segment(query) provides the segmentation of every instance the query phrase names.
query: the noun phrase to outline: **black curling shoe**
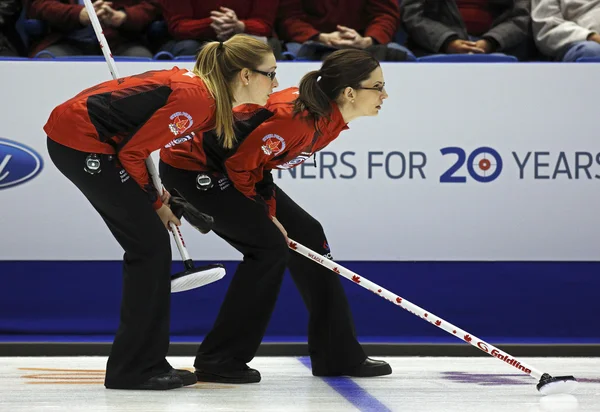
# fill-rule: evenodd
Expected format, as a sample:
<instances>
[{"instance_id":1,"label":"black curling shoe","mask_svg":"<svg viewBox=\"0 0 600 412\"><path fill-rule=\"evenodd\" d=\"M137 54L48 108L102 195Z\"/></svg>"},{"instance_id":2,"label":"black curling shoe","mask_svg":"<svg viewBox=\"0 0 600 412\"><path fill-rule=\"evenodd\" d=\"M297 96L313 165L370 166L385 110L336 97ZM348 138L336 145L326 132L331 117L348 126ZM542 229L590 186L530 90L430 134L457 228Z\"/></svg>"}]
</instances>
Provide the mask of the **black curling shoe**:
<instances>
[{"instance_id":1,"label":"black curling shoe","mask_svg":"<svg viewBox=\"0 0 600 412\"><path fill-rule=\"evenodd\" d=\"M389 375L392 373L391 367L388 363L384 361L374 360L368 357L367 359L347 373L346 375L354 377L371 377Z\"/></svg>"},{"instance_id":2,"label":"black curling shoe","mask_svg":"<svg viewBox=\"0 0 600 412\"><path fill-rule=\"evenodd\" d=\"M172 369L171 371L157 375L140 384L134 385L117 385L105 384L106 389L116 389L139 390L169 390L183 387L183 383L181 377Z\"/></svg>"},{"instance_id":3,"label":"black curling shoe","mask_svg":"<svg viewBox=\"0 0 600 412\"><path fill-rule=\"evenodd\" d=\"M236 384L258 383L261 379L261 376L258 370L253 369L246 366L245 369L225 372L208 372L200 369L196 369L195 374L199 382L212 382Z\"/></svg>"},{"instance_id":4,"label":"black curling shoe","mask_svg":"<svg viewBox=\"0 0 600 412\"><path fill-rule=\"evenodd\" d=\"M183 386L188 386L193 385L197 383L197 379L195 374L187 370L174 369L174 370L178 376L179 376L182 381Z\"/></svg>"},{"instance_id":5,"label":"black curling shoe","mask_svg":"<svg viewBox=\"0 0 600 412\"><path fill-rule=\"evenodd\" d=\"M388 375L392 373L391 365L384 361L374 360L370 358L366 358L362 363L345 371L338 373L322 373L313 369L313 376L340 376L363 377L372 377Z\"/></svg>"}]
</instances>

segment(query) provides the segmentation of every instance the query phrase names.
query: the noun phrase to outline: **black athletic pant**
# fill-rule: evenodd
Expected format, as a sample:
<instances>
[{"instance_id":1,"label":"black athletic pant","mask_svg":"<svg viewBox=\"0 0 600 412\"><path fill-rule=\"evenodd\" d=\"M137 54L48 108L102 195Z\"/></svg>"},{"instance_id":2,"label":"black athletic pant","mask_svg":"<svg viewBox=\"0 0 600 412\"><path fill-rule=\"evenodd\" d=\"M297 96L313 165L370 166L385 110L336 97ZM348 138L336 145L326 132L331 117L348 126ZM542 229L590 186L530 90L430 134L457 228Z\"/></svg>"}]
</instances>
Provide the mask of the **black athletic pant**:
<instances>
[{"instance_id":1,"label":"black athletic pant","mask_svg":"<svg viewBox=\"0 0 600 412\"><path fill-rule=\"evenodd\" d=\"M101 155L101 172L94 175L84 172L86 153L71 149L48 139L48 151L51 159L59 170L81 191L104 220L110 230L125 252L123 260L123 291L121 307L120 324L113 343L108 361L105 382L107 386L127 387L141 383L156 375L169 371L171 367L165 359L169 347L171 250L169 235L146 195L136 182L125 173L124 169L116 165L114 156Z\"/></svg>"},{"instance_id":2,"label":"black athletic pant","mask_svg":"<svg viewBox=\"0 0 600 412\"><path fill-rule=\"evenodd\" d=\"M300 255L289 251L285 238L269 217L262 205L248 198L236 189L223 177L213 176L214 186L207 191L197 190L196 185L197 172L181 170L161 162L160 171L163 183L168 190L175 188L199 210L214 217L215 221L214 232L242 253L244 257L233 278L213 327L200 346L194 364L196 368L211 372L222 372L242 369L255 355L264 335L276 301L286 266L290 269L294 281L300 292L309 312L308 344L314 373L342 373L366 360L365 352L357 341L350 309L338 275ZM326 241L322 226L283 192L277 187L277 208L276 217L288 232L288 236L321 254L327 254Z\"/></svg>"}]
</instances>

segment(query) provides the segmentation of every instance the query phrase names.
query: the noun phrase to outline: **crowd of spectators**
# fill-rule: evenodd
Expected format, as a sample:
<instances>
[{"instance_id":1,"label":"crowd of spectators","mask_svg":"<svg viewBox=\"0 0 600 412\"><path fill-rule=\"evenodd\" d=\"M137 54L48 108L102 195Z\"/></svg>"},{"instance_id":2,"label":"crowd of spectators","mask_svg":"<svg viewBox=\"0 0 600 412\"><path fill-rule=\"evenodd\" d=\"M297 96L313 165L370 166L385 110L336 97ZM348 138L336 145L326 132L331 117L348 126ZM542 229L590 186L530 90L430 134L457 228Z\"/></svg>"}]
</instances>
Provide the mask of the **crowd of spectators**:
<instances>
[{"instance_id":1,"label":"crowd of spectators","mask_svg":"<svg viewBox=\"0 0 600 412\"><path fill-rule=\"evenodd\" d=\"M600 58L600 0L94 0L93 5L114 55L141 58L168 59L195 55L204 42L215 40L223 41L238 33L252 35L270 44L279 60L319 60L338 48L355 48L366 49L382 61L412 61L425 56L454 55L482 55L511 56L520 61L576 61L581 58ZM102 55L83 0L0 0L0 56L42 58Z\"/></svg>"}]
</instances>

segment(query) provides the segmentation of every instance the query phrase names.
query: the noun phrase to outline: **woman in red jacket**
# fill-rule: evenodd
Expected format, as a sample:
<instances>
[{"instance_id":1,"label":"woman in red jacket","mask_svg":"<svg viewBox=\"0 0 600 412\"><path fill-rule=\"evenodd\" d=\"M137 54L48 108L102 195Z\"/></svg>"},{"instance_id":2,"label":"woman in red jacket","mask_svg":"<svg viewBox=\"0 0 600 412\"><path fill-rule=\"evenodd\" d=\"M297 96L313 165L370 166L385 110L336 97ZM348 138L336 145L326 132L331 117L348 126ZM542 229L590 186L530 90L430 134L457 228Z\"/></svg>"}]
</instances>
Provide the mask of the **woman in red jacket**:
<instances>
[{"instance_id":1,"label":"woman in red jacket","mask_svg":"<svg viewBox=\"0 0 600 412\"><path fill-rule=\"evenodd\" d=\"M166 227L169 222L180 223L165 203L169 195L160 197L148 174L144 161L152 152L174 141L189 139L195 134L215 128L223 135L223 146L229 146L234 138L232 107L243 103L265 104L277 82L274 78L275 59L270 48L260 41L241 35L222 43L216 42L208 43L199 55L193 71L174 68L170 70L152 71L103 83L86 90L54 109L45 127L49 154L56 167L81 191L100 215L125 252L123 264L123 294L120 323L107 364L105 387L115 389L172 389L197 382L191 372L174 370L165 359L169 342L171 247Z\"/></svg>"},{"instance_id":2,"label":"woman in red jacket","mask_svg":"<svg viewBox=\"0 0 600 412\"><path fill-rule=\"evenodd\" d=\"M90 18L82 0L31 0L28 10L29 17L40 20L47 24L49 29L45 35L31 47L31 56L46 58L81 55L103 55L92 26ZM156 0L92 0L98 18L102 25L103 31L113 51L114 55L118 56L153 57L144 38L145 30L159 16L159 8Z\"/></svg>"},{"instance_id":3,"label":"woman in red jacket","mask_svg":"<svg viewBox=\"0 0 600 412\"><path fill-rule=\"evenodd\" d=\"M168 26L169 33L175 40L167 43L162 49L171 53L176 56L185 55L195 55L203 42L213 40L224 41L238 33L242 33L266 39L273 37L273 28L280 0L160 0L162 13ZM270 41L273 48L277 45L275 41Z\"/></svg>"},{"instance_id":4,"label":"woman in red jacket","mask_svg":"<svg viewBox=\"0 0 600 412\"><path fill-rule=\"evenodd\" d=\"M392 370L387 363L369 359L356 339L352 317L339 277L324 268L297 254L290 254L286 240L287 235L326 256L330 251L322 226L273 183L271 170L296 167L337 138L350 121L359 117L377 115L387 95L381 66L367 51L348 49L332 53L324 62L320 70L308 73L301 81L299 88L291 88L272 94L266 107L245 107L236 124L237 140L233 148L225 149L214 132L195 136L192 140L161 150L161 175L167 188L175 188L199 210L214 217L214 232L242 253L244 257L234 276L213 328L202 342L194 364L198 381L248 383L261 381L259 372L247 366L259 347L275 304L285 268L288 267L310 313L308 341L314 376L376 376L390 374Z\"/></svg>"}]
</instances>

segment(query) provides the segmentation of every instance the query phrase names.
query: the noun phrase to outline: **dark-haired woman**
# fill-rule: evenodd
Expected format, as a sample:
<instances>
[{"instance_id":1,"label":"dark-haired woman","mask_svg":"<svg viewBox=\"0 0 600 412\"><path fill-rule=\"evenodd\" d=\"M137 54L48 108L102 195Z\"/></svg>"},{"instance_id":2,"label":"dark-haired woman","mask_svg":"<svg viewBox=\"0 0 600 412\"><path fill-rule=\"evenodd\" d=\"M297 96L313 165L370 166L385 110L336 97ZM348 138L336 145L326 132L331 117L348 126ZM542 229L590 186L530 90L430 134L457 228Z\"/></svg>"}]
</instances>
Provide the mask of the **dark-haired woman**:
<instances>
[{"instance_id":1,"label":"dark-haired woman","mask_svg":"<svg viewBox=\"0 0 600 412\"><path fill-rule=\"evenodd\" d=\"M45 127L49 155L54 164L83 194L101 216L115 238L124 250L123 271L123 292L120 324L112 346L106 369L105 386L112 389L172 389L196 383L196 376L188 371L172 369L166 359L169 344L171 248L167 227L169 222L180 224L166 203L168 196L159 196L161 188L154 188L144 161L153 151L192 134L217 128L224 137L224 146L234 141L232 106L245 103L265 104L276 83L259 73L275 71L275 58L270 47L252 37L237 35L223 43L211 42L201 51L193 71L176 68L170 70L152 71L103 83L86 90L54 109Z\"/></svg>"},{"instance_id":2,"label":"dark-haired woman","mask_svg":"<svg viewBox=\"0 0 600 412\"><path fill-rule=\"evenodd\" d=\"M244 257L233 278L214 326L200 345L194 364L198 381L237 383L259 382L261 377L259 372L247 366L259 347L276 301L286 266L290 271L310 314L308 340L313 376L377 376L391 374L391 368L386 362L369 360L356 338L352 317L339 277L321 266L297 254L288 253L287 235L323 255L328 255L330 251L321 225L273 183L271 170L296 167L339 136L350 121L359 117L377 115L387 95L382 70L377 60L365 51L348 49L335 52L325 59L320 70L305 74L298 88L286 89L271 95L265 108L251 106L239 111L236 126L236 141L233 148L224 148L218 133L206 133L180 145L161 150L161 176L167 189L176 189L199 210L215 218L214 232L242 253Z\"/></svg>"}]
</instances>

